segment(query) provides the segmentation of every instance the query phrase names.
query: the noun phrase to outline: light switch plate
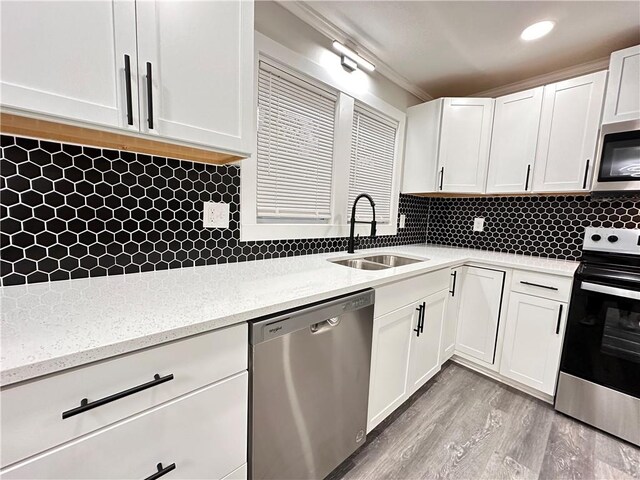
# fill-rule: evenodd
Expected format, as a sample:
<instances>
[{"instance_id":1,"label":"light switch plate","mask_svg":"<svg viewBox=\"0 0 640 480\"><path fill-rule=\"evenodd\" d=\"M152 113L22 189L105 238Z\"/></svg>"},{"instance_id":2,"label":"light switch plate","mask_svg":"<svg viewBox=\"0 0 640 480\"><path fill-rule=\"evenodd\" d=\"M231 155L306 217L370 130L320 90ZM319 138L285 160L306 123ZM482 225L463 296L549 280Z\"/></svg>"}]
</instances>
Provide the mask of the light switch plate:
<instances>
[{"instance_id":1,"label":"light switch plate","mask_svg":"<svg viewBox=\"0 0 640 480\"><path fill-rule=\"evenodd\" d=\"M480 232L484 231L484 218L475 218L474 222L474 226L473 228L474 232Z\"/></svg>"},{"instance_id":2,"label":"light switch plate","mask_svg":"<svg viewBox=\"0 0 640 480\"><path fill-rule=\"evenodd\" d=\"M406 215L404 214L402 214L400 215L399 228L405 228L406 219Z\"/></svg>"},{"instance_id":3,"label":"light switch plate","mask_svg":"<svg viewBox=\"0 0 640 480\"><path fill-rule=\"evenodd\" d=\"M203 207L203 227L208 228L229 228L229 213L230 211L229 204L225 203L208 202L204 202Z\"/></svg>"}]
</instances>

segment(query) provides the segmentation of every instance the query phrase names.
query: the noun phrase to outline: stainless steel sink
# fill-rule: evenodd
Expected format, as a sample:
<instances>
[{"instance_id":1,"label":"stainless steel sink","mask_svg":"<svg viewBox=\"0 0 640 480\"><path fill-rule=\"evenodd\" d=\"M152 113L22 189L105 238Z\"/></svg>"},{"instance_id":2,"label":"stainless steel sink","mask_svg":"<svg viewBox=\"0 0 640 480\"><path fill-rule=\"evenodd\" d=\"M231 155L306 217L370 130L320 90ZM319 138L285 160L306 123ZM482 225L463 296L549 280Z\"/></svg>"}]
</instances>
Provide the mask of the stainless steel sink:
<instances>
[{"instance_id":1,"label":"stainless steel sink","mask_svg":"<svg viewBox=\"0 0 640 480\"><path fill-rule=\"evenodd\" d=\"M395 267L407 265L427 260L425 259L418 259L407 257L387 254L383 254L379 255L363 257L363 261L364 260L385 265L391 267Z\"/></svg>"},{"instance_id":2,"label":"stainless steel sink","mask_svg":"<svg viewBox=\"0 0 640 480\"><path fill-rule=\"evenodd\" d=\"M389 254L381 254L355 258L331 260L328 261L339 265L343 265L352 268L364 270L381 270L389 268L403 266L428 260L429 259L419 259Z\"/></svg>"},{"instance_id":3,"label":"stainless steel sink","mask_svg":"<svg viewBox=\"0 0 640 480\"><path fill-rule=\"evenodd\" d=\"M381 270L385 269L390 268L390 266L378 263L367 261L363 259L344 259L342 260L329 260L333 263L346 266L357 269L366 270Z\"/></svg>"}]
</instances>

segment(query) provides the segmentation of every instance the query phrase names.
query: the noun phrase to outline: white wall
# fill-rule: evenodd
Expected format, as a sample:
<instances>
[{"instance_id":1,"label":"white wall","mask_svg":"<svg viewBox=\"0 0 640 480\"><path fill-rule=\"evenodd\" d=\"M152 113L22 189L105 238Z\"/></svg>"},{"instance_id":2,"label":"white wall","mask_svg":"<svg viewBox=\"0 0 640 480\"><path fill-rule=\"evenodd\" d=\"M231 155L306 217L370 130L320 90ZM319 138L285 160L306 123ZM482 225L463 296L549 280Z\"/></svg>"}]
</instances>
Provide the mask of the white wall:
<instances>
[{"instance_id":1,"label":"white wall","mask_svg":"<svg viewBox=\"0 0 640 480\"><path fill-rule=\"evenodd\" d=\"M325 67L336 75L342 82L357 83L360 88L364 89L400 110L405 111L407 107L422 103L421 100L376 72L371 73L360 70L350 74L341 69L339 62L339 58L331 47L332 41L273 1L255 1L255 29L275 41Z\"/></svg>"}]
</instances>

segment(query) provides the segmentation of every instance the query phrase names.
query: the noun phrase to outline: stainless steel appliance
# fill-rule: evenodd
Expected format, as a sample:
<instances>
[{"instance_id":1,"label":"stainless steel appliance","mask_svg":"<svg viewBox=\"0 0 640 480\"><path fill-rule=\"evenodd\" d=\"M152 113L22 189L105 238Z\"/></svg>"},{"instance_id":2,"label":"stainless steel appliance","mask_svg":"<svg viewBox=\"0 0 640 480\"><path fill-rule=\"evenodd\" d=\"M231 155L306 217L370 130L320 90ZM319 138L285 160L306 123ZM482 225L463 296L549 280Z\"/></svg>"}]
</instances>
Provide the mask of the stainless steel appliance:
<instances>
[{"instance_id":1,"label":"stainless steel appliance","mask_svg":"<svg viewBox=\"0 0 640 480\"><path fill-rule=\"evenodd\" d=\"M606 124L602 126L600 142L600 155L596 169L596 176L593 190L609 192L614 191L640 191L640 120L635 120L611 124Z\"/></svg>"},{"instance_id":2,"label":"stainless steel appliance","mask_svg":"<svg viewBox=\"0 0 640 480\"><path fill-rule=\"evenodd\" d=\"M366 432L374 300L374 291L370 289L255 321L250 323L250 366L251 370L249 472L250 479L320 479L326 476L364 442Z\"/></svg>"},{"instance_id":3,"label":"stainless steel appliance","mask_svg":"<svg viewBox=\"0 0 640 480\"><path fill-rule=\"evenodd\" d=\"M564 342L555 406L557 410L640 446L640 230L621 229L586 228L582 261L575 276Z\"/></svg>"}]
</instances>

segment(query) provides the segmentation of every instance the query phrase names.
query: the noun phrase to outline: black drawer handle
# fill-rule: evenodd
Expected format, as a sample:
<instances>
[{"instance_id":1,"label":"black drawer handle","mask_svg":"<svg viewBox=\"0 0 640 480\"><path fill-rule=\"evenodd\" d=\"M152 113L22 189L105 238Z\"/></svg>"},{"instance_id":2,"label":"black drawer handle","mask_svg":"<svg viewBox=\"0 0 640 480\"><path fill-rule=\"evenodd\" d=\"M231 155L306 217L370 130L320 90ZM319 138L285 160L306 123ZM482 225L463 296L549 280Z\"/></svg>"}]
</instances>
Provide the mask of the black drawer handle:
<instances>
[{"instance_id":1,"label":"black drawer handle","mask_svg":"<svg viewBox=\"0 0 640 480\"><path fill-rule=\"evenodd\" d=\"M452 288L449 292L452 296L453 297L455 296L455 292L457 275L457 271L454 270L451 274L453 277L453 281Z\"/></svg>"},{"instance_id":2,"label":"black drawer handle","mask_svg":"<svg viewBox=\"0 0 640 480\"><path fill-rule=\"evenodd\" d=\"M439 190L442 190L443 188L443 183L444 171L444 167L441 167L440 174Z\"/></svg>"},{"instance_id":3,"label":"black drawer handle","mask_svg":"<svg viewBox=\"0 0 640 480\"><path fill-rule=\"evenodd\" d=\"M147 89L148 121L148 126L149 130L154 130L153 111L153 94L152 87L153 89L152 72L152 65L149 61L146 64L146 77Z\"/></svg>"},{"instance_id":4,"label":"black drawer handle","mask_svg":"<svg viewBox=\"0 0 640 480\"><path fill-rule=\"evenodd\" d=\"M87 398L82 399L80 406L66 411L62 413L62 418L65 419L70 417L101 406L114 401L150 388L156 386L174 379L173 373L162 377L158 374L154 375L154 380L131 388L123 391L92 402L89 402Z\"/></svg>"},{"instance_id":5,"label":"black drawer handle","mask_svg":"<svg viewBox=\"0 0 640 480\"><path fill-rule=\"evenodd\" d=\"M424 307L424 303L420 305L415 309L419 312L418 314L417 325L415 329L412 330L417 333L416 337L419 337L421 332L422 313Z\"/></svg>"},{"instance_id":6,"label":"black drawer handle","mask_svg":"<svg viewBox=\"0 0 640 480\"><path fill-rule=\"evenodd\" d=\"M426 302L422 302L421 307L421 314L420 329L420 333L425 333L423 332L424 328L424 325L426 309Z\"/></svg>"},{"instance_id":7,"label":"black drawer handle","mask_svg":"<svg viewBox=\"0 0 640 480\"><path fill-rule=\"evenodd\" d=\"M529 185L530 174L531 168L531 164L527 165L526 179L525 182L525 191L528 191Z\"/></svg>"},{"instance_id":8,"label":"black drawer handle","mask_svg":"<svg viewBox=\"0 0 640 480\"><path fill-rule=\"evenodd\" d=\"M563 309L563 305L561 304L560 303L559 310L556 328L556 334L559 334L561 321L562 313Z\"/></svg>"},{"instance_id":9,"label":"black drawer handle","mask_svg":"<svg viewBox=\"0 0 640 480\"><path fill-rule=\"evenodd\" d=\"M520 283L525 285L532 286L533 286L546 289L551 290L557 291L558 289L557 287L549 286L540 284L532 283L525 281L520 281Z\"/></svg>"},{"instance_id":10,"label":"black drawer handle","mask_svg":"<svg viewBox=\"0 0 640 480\"><path fill-rule=\"evenodd\" d=\"M157 472L145 478L145 480L155 480L163 476L173 470L176 469L176 464L174 463L171 464L166 467L163 468L162 463L158 463L157 466Z\"/></svg>"},{"instance_id":11,"label":"black drawer handle","mask_svg":"<svg viewBox=\"0 0 640 480\"><path fill-rule=\"evenodd\" d=\"M132 96L131 73L130 60L130 56L126 54L124 55L125 69L125 76L126 98L127 122L128 125L133 125L133 117Z\"/></svg>"},{"instance_id":12,"label":"black drawer handle","mask_svg":"<svg viewBox=\"0 0 640 480\"><path fill-rule=\"evenodd\" d=\"M584 175L583 182L583 189L586 189L587 185L589 169L590 159L587 159L586 162Z\"/></svg>"}]
</instances>

